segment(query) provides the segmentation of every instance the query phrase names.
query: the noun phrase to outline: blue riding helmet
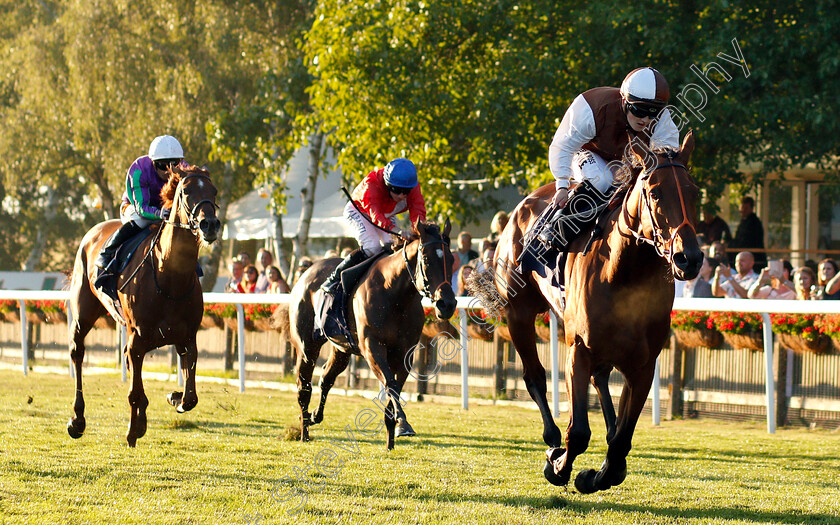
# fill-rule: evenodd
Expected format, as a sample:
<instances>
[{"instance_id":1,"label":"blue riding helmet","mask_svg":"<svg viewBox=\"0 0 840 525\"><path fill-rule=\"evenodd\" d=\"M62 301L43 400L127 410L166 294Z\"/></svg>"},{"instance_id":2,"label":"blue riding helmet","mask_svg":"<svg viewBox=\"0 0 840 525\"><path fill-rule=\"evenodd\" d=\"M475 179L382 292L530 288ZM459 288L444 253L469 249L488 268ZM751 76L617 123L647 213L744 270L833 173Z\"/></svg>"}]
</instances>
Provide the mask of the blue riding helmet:
<instances>
[{"instance_id":1,"label":"blue riding helmet","mask_svg":"<svg viewBox=\"0 0 840 525\"><path fill-rule=\"evenodd\" d=\"M398 188L414 188L418 183L418 179L415 165L410 160L403 158L397 158L388 163L384 169L384 181L388 186Z\"/></svg>"}]
</instances>

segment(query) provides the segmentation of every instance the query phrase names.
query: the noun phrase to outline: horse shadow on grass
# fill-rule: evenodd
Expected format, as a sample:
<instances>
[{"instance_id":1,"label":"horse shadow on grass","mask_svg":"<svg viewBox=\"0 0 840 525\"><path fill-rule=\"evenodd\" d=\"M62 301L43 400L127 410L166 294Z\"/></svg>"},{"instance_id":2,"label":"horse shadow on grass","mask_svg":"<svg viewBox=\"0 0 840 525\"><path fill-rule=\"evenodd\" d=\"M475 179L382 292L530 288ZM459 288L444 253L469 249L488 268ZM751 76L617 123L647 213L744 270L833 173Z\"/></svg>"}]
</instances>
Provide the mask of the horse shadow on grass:
<instances>
[{"instance_id":1,"label":"horse shadow on grass","mask_svg":"<svg viewBox=\"0 0 840 525\"><path fill-rule=\"evenodd\" d=\"M420 502L450 502L454 503L468 501L479 503L501 504L511 507L528 507L535 510L545 509L546 510L564 508L570 504L567 498L556 494L545 496L516 495L497 497L489 497L466 493L449 492L443 495L433 494L422 491L421 485L414 483L409 483L403 486L407 491L398 496ZM390 500L396 496L394 488L382 488L354 485L333 480L329 483L339 492L347 496L367 498L372 497ZM313 512L313 508L308 511Z\"/></svg>"},{"instance_id":2,"label":"horse shadow on grass","mask_svg":"<svg viewBox=\"0 0 840 525\"><path fill-rule=\"evenodd\" d=\"M428 444L442 448L461 448L508 451L516 450L526 453L542 452L545 447L532 444L501 440L495 436L487 436L466 434L446 433L436 433L429 436L427 439Z\"/></svg>"},{"instance_id":3,"label":"horse shadow on grass","mask_svg":"<svg viewBox=\"0 0 840 525\"><path fill-rule=\"evenodd\" d=\"M665 506L661 507L638 504L624 503L613 500L605 501L589 501L572 490L570 498L559 495L537 496L520 495L497 497L490 497L467 493L448 492L444 495L416 492L421 487L416 484L409 484L404 487L407 491L398 496L420 502L460 502L469 501L479 503L500 504L511 507L526 507L536 510L567 509L571 514L578 515L596 512L623 513L643 515L649 514L677 521L688 518L702 521L731 520L759 523L833 523L837 516L824 513L799 513L794 515L782 513L744 509L739 504L732 507L712 509L686 509ZM356 498L376 497L385 500L393 499L396 495L393 487L385 489L341 483L334 480L330 483L339 493ZM310 506L306 512L312 515L330 513Z\"/></svg>"}]
</instances>

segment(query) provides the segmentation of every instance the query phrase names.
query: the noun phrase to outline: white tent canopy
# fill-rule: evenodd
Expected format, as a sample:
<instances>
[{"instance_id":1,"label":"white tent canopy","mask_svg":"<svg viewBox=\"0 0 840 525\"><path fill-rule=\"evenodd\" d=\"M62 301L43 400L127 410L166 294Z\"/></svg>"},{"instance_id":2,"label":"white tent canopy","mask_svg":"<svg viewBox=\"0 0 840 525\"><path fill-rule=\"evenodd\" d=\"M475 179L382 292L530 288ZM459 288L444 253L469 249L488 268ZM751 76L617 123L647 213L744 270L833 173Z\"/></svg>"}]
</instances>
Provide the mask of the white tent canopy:
<instances>
[{"instance_id":1,"label":"white tent canopy","mask_svg":"<svg viewBox=\"0 0 840 525\"><path fill-rule=\"evenodd\" d=\"M341 172L334 169L328 171L325 177L319 177L316 187L314 208L309 231L309 238L324 238L353 237L352 230L342 217L343 210L347 200L341 189ZM234 239L240 241L252 239L266 239L274 236L274 227L269 209L269 198L258 189L250 192L229 206L223 238L227 240ZM286 175L288 200L285 214L282 218L284 237L294 237L298 230L302 205L300 192L306 181L308 165L308 147L302 147L295 155L291 161ZM332 162L331 155L327 162Z\"/></svg>"}]
</instances>

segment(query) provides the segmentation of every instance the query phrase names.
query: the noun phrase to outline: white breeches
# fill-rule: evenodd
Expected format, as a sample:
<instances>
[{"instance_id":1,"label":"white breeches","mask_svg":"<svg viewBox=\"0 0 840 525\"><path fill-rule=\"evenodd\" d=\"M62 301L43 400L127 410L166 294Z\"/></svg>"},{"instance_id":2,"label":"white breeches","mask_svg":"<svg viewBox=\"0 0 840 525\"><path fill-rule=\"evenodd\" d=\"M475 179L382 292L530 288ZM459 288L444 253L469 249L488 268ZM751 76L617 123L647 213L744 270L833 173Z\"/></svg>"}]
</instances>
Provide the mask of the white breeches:
<instances>
[{"instance_id":1,"label":"white breeches","mask_svg":"<svg viewBox=\"0 0 840 525\"><path fill-rule=\"evenodd\" d=\"M608 163L597 154L587 150L580 150L574 155L571 166L572 174L571 180L577 183L581 183L585 180L589 180L599 191L605 194L610 193L615 177L616 173L621 166L620 162Z\"/></svg>"},{"instance_id":2,"label":"white breeches","mask_svg":"<svg viewBox=\"0 0 840 525\"><path fill-rule=\"evenodd\" d=\"M383 245L391 242L392 235L381 230L357 210L352 201L347 203L344 209L344 218L354 227L354 236L359 243L362 249L368 257L372 256L383 250ZM391 219L392 229L396 229L396 224L393 217Z\"/></svg>"}]
</instances>

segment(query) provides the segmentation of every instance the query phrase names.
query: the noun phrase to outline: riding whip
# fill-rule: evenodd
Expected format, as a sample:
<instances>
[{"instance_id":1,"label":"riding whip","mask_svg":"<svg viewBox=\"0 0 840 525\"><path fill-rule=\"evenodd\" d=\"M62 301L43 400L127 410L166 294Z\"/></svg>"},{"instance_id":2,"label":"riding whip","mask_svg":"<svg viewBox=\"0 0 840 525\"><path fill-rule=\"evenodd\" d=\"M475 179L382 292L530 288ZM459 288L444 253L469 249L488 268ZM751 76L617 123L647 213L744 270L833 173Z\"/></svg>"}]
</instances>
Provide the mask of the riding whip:
<instances>
[{"instance_id":1,"label":"riding whip","mask_svg":"<svg viewBox=\"0 0 840 525\"><path fill-rule=\"evenodd\" d=\"M394 235L398 237L403 237L399 232L395 232L388 229L382 227L377 224L364 212L358 206L353 199L351 195L346 188L347 187L342 186L341 188L349 200L357 211L374 226L379 229L387 233Z\"/></svg>"}]
</instances>

